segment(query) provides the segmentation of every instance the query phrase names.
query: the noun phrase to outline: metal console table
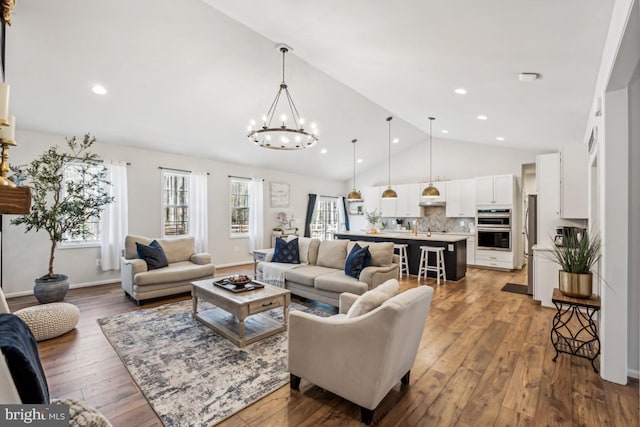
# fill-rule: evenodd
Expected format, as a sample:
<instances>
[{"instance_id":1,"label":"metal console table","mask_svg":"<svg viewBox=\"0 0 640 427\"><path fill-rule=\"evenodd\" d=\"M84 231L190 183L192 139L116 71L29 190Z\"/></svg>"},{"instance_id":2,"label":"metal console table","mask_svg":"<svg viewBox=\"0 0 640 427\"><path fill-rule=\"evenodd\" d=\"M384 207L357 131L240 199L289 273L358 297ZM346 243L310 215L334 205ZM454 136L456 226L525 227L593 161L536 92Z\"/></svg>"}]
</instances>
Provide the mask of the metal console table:
<instances>
[{"instance_id":1,"label":"metal console table","mask_svg":"<svg viewBox=\"0 0 640 427\"><path fill-rule=\"evenodd\" d=\"M600 343L597 330L597 326L593 318L595 314L601 307L600 298L594 294L589 299L583 299L568 297L561 293L557 287L553 292L552 301L558 312L554 315L550 338L556 352L553 362L555 362L560 352L588 359L596 373L599 372L594 362L600 353Z\"/></svg>"}]
</instances>

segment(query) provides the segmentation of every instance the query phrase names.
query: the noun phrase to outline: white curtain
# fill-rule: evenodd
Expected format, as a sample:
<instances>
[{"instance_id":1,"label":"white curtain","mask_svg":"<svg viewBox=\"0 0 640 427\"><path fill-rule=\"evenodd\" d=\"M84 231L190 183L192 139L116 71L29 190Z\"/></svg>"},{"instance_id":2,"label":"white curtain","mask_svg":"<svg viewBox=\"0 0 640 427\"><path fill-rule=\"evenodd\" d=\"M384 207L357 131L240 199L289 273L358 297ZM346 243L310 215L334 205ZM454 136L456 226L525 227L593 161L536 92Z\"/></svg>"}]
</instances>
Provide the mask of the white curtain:
<instances>
[{"instance_id":1,"label":"white curtain","mask_svg":"<svg viewBox=\"0 0 640 427\"><path fill-rule=\"evenodd\" d=\"M124 247L124 242L125 238L128 233L128 203L127 180L127 167L126 162L106 161L103 163L107 170L107 179L112 184L108 188L109 195L114 198L113 203L109 204L101 214L101 265L102 271L115 270L120 270L120 255L121 251Z\"/></svg>"},{"instance_id":2,"label":"white curtain","mask_svg":"<svg viewBox=\"0 0 640 427\"><path fill-rule=\"evenodd\" d=\"M249 247L250 253L258 249L264 248L264 233L263 190L263 179L252 179L249 183Z\"/></svg>"},{"instance_id":3,"label":"white curtain","mask_svg":"<svg viewBox=\"0 0 640 427\"><path fill-rule=\"evenodd\" d=\"M190 212L189 216L190 220L190 235L195 238L195 246L196 252L208 252L208 226L207 195L207 176L206 172L193 172L190 176L190 199L189 208Z\"/></svg>"},{"instance_id":4,"label":"white curtain","mask_svg":"<svg viewBox=\"0 0 640 427\"><path fill-rule=\"evenodd\" d=\"M340 196L337 202L338 206L338 231L342 231L346 230L346 213L344 207L344 197Z\"/></svg>"}]
</instances>

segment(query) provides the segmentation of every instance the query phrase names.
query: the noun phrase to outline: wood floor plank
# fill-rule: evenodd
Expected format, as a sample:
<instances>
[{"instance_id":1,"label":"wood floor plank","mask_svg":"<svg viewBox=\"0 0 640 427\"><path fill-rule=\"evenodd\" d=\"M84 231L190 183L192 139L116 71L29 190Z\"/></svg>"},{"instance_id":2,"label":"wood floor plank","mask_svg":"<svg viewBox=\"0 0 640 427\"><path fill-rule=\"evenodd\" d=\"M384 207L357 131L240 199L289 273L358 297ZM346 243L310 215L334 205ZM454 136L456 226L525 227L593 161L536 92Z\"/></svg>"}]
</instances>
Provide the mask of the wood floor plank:
<instances>
[{"instance_id":1,"label":"wood floor plank","mask_svg":"<svg viewBox=\"0 0 640 427\"><path fill-rule=\"evenodd\" d=\"M497 426L583 425L588 426L638 426L638 380L623 386L604 381L592 370L588 361L562 354L556 363L550 361L554 353L548 337L554 310L541 307L528 296L500 291L505 282L526 283L526 269L510 272L468 268L466 278L457 282L449 281L437 286L434 280L418 282L415 276L404 276L400 282L401 291L426 284L435 289L430 313L411 375L410 386L396 386L383 401L381 410L375 414L376 425L386 427L397 426L454 425L462 427ZM39 343L40 355L53 397L76 397L88 401L102 411L115 427L144 426L162 426L161 422L137 386L102 332L96 320L118 314L189 299L188 295L155 300L138 307L124 296L119 283L71 290L65 300L79 306L82 318L74 331L57 338ZM303 380L300 391L291 392L287 385L224 421L221 426L280 426L287 425L360 426L360 411L356 405ZM32 295L8 300L12 310L38 304ZM253 274L253 264L218 270L220 274Z\"/></svg>"}]
</instances>

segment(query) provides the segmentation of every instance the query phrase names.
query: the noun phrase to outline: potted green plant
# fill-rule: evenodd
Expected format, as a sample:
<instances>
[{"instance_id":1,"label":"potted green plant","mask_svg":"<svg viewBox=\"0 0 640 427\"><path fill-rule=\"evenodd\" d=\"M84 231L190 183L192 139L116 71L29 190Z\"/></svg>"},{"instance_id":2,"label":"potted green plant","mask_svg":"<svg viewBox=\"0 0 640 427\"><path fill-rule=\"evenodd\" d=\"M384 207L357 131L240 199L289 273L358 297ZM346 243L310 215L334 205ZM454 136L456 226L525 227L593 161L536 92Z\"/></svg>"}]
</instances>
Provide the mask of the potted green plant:
<instances>
[{"instance_id":1,"label":"potted green plant","mask_svg":"<svg viewBox=\"0 0 640 427\"><path fill-rule=\"evenodd\" d=\"M376 227L376 225L380 220L382 216L381 212L376 209L374 209L374 210L370 212L366 210L364 211L365 213L366 218L369 225L369 230L368 228L367 233L372 234L378 233L378 231Z\"/></svg>"},{"instance_id":2,"label":"potted green plant","mask_svg":"<svg viewBox=\"0 0 640 427\"><path fill-rule=\"evenodd\" d=\"M589 298L592 294L592 269L601 257L601 242L599 237L590 235L585 231L579 234L573 231L564 237L562 246L554 246L551 255L552 260L558 263L562 269L559 272L559 290L565 295L577 298Z\"/></svg>"},{"instance_id":3,"label":"potted green plant","mask_svg":"<svg viewBox=\"0 0 640 427\"><path fill-rule=\"evenodd\" d=\"M32 192L32 205L30 213L11 221L11 225L25 225L25 232L45 230L48 234L51 245L47 274L35 279L34 294L41 304L63 300L69 288L67 275L54 273L55 252L58 245L70 236L78 236L85 238L89 232L86 221L93 219L98 219L104 207L113 201L107 191L106 167L100 166L99 156L90 151L96 139L87 133L81 141L77 141L76 137L66 138L68 150L64 151L57 146L51 147L28 165L26 173ZM76 172L74 179L65 180L65 171L71 167L75 168Z\"/></svg>"}]
</instances>

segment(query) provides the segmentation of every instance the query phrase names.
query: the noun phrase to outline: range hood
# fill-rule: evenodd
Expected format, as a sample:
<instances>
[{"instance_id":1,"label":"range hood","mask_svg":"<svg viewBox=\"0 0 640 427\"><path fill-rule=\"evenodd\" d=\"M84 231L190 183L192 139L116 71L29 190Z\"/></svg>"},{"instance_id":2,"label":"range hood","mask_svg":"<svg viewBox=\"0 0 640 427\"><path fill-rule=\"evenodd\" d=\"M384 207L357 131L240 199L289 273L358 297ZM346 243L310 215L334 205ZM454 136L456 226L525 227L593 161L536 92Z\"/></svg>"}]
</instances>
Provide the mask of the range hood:
<instances>
[{"instance_id":1,"label":"range hood","mask_svg":"<svg viewBox=\"0 0 640 427\"><path fill-rule=\"evenodd\" d=\"M446 205L445 201L436 199L437 200L430 200L426 198L423 198L419 203L420 208L421 207L443 207Z\"/></svg>"}]
</instances>

